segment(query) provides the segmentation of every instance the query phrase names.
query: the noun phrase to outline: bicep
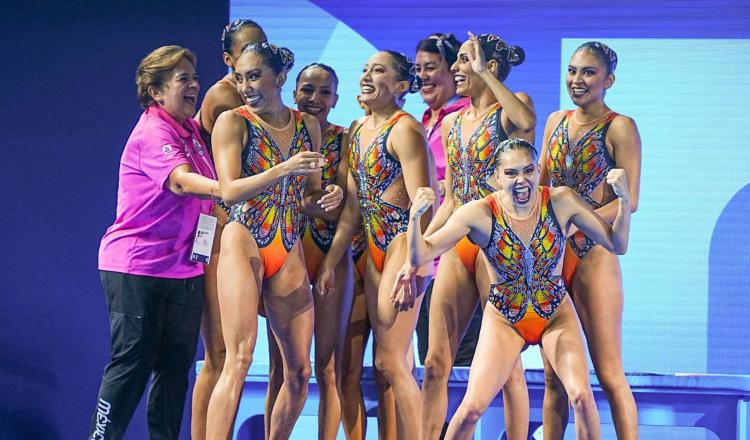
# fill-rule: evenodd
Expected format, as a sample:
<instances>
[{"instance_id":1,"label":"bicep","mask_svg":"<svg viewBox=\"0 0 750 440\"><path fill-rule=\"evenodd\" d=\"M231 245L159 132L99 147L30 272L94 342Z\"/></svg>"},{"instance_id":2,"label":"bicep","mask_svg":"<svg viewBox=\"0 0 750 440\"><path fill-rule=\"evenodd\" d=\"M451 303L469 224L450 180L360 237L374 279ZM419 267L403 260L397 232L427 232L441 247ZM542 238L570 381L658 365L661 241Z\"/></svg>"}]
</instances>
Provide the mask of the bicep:
<instances>
[{"instance_id":1,"label":"bicep","mask_svg":"<svg viewBox=\"0 0 750 440\"><path fill-rule=\"evenodd\" d=\"M393 149L397 156L400 162L407 191L411 200L414 197L418 188L431 186L429 164L426 141L420 132L410 127L405 127L399 133L398 139L393 139Z\"/></svg>"},{"instance_id":2,"label":"bicep","mask_svg":"<svg viewBox=\"0 0 750 440\"><path fill-rule=\"evenodd\" d=\"M628 118L624 118L620 123L615 126L610 128L610 138L615 159L616 167L624 169L626 173L630 195L631 211L637 208L639 196L642 155L641 139L637 127L632 119Z\"/></svg>"},{"instance_id":3,"label":"bicep","mask_svg":"<svg viewBox=\"0 0 750 440\"><path fill-rule=\"evenodd\" d=\"M425 238L425 241L431 246L433 251L439 256L454 246L455 244L472 231L472 218L477 218L475 211L472 207L464 206L451 216L443 226L436 231Z\"/></svg>"}]
</instances>

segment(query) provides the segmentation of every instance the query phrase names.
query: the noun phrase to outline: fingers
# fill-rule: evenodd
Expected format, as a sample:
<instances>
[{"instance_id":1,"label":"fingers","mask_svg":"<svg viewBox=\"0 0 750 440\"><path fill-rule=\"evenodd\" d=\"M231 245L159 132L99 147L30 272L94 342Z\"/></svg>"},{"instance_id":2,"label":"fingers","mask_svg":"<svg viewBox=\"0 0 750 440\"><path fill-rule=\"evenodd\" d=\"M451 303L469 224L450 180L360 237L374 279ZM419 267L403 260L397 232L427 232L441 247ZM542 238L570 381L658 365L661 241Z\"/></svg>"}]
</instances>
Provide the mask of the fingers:
<instances>
[{"instance_id":1,"label":"fingers","mask_svg":"<svg viewBox=\"0 0 750 440\"><path fill-rule=\"evenodd\" d=\"M328 185L325 189L326 194L325 194L317 201L318 205L326 211L329 211L335 209L340 205L344 198L343 191L338 185Z\"/></svg>"}]
</instances>

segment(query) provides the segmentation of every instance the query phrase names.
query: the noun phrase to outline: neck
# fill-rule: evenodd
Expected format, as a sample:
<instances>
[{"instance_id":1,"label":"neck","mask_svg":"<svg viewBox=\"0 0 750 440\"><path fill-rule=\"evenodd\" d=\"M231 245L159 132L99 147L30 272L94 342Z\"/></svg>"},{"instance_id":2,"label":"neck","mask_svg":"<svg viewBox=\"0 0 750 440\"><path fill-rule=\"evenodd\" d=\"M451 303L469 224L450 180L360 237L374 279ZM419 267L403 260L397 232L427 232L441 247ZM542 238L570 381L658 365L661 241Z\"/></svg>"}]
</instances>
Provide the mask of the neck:
<instances>
[{"instance_id":1,"label":"neck","mask_svg":"<svg viewBox=\"0 0 750 440\"><path fill-rule=\"evenodd\" d=\"M371 119L374 126L378 126L385 122L392 117L392 116L401 109L394 103L392 103L384 108L376 109L371 109Z\"/></svg>"},{"instance_id":2,"label":"neck","mask_svg":"<svg viewBox=\"0 0 750 440\"><path fill-rule=\"evenodd\" d=\"M575 111L581 120L587 120L592 119L598 117L611 110L606 106L603 100L597 100L586 105L577 107Z\"/></svg>"},{"instance_id":3,"label":"neck","mask_svg":"<svg viewBox=\"0 0 750 440\"><path fill-rule=\"evenodd\" d=\"M237 84L233 74L230 72L228 73L227 73L223 79L227 80L232 83L236 88L236 84Z\"/></svg>"},{"instance_id":4,"label":"neck","mask_svg":"<svg viewBox=\"0 0 750 440\"><path fill-rule=\"evenodd\" d=\"M471 103L471 107L473 115L469 116L476 116L480 114L486 110L491 106L497 102L497 99L490 89L487 88L478 95L470 97Z\"/></svg>"},{"instance_id":5,"label":"neck","mask_svg":"<svg viewBox=\"0 0 750 440\"><path fill-rule=\"evenodd\" d=\"M495 192L496 197L498 198L504 210L514 217L521 217L519 218L527 217L532 211L536 202L537 197L539 196L537 190L533 190L531 193L531 197L527 203L520 205L514 202L512 194L505 191L499 191Z\"/></svg>"},{"instance_id":6,"label":"neck","mask_svg":"<svg viewBox=\"0 0 750 440\"><path fill-rule=\"evenodd\" d=\"M326 132L327 129L331 126L330 122L328 122L326 118L318 118L318 120L320 127L321 135Z\"/></svg>"},{"instance_id":7,"label":"neck","mask_svg":"<svg viewBox=\"0 0 750 440\"><path fill-rule=\"evenodd\" d=\"M258 116L273 127L282 128L289 122L290 115L289 110L280 100L277 103L271 104L262 112L256 113Z\"/></svg>"}]
</instances>

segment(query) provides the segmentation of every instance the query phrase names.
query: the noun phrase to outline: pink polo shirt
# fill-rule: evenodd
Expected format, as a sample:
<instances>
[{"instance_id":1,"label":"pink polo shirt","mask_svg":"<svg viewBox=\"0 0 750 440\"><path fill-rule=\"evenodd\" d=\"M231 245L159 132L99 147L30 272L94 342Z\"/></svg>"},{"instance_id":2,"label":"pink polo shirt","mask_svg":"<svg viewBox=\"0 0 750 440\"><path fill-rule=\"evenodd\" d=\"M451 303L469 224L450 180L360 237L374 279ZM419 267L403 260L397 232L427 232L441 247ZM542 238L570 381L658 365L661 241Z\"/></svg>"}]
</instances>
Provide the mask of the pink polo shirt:
<instances>
[{"instance_id":1,"label":"pink polo shirt","mask_svg":"<svg viewBox=\"0 0 750 440\"><path fill-rule=\"evenodd\" d=\"M464 109L470 105L470 98L460 98L448 103L441 108L439 112L438 119L432 129L427 132L428 138L427 138L429 147L435 159L438 180L444 180L445 176L445 164L446 160L441 139L441 125L445 116L451 113ZM431 116L431 111L429 108L423 113L422 123L426 130Z\"/></svg>"},{"instance_id":2,"label":"pink polo shirt","mask_svg":"<svg viewBox=\"0 0 750 440\"><path fill-rule=\"evenodd\" d=\"M152 105L141 116L126 144L120 161L117 209L115 222L105 233L101 241L99 253L99 269L109 271L166 278L181 279L201 275L204 271L202 264L193 262L189 259L199 214L211 212L212 200L202 200L193 196L178 196L168 189L168 178L173 169L182 164L189 164L195 172L212 179L216 177L211 159L200 136L198 124L190 117L181 125L158 105Z\"/></svg>"}]
</instances>

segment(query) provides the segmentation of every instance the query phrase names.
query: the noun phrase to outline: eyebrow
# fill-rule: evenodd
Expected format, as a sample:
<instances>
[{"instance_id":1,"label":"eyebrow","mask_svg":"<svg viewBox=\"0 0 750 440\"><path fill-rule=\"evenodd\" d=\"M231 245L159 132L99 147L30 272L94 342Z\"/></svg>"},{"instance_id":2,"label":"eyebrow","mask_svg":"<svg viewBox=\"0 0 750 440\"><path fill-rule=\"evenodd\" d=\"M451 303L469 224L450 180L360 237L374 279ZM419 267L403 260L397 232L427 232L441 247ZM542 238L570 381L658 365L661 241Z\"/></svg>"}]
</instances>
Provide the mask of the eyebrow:
<instances>
[{"instance_id":1,"label":"eyebrow","mask_svg":"<svg viewBox=\"0 0 750 440\"><path fill-rule=\"evenodd\" d=\"M570 64L569 63L568 68L585 69L598 69L598 67L596 66L578 66Z\"/></svg>"}]
</instances>

